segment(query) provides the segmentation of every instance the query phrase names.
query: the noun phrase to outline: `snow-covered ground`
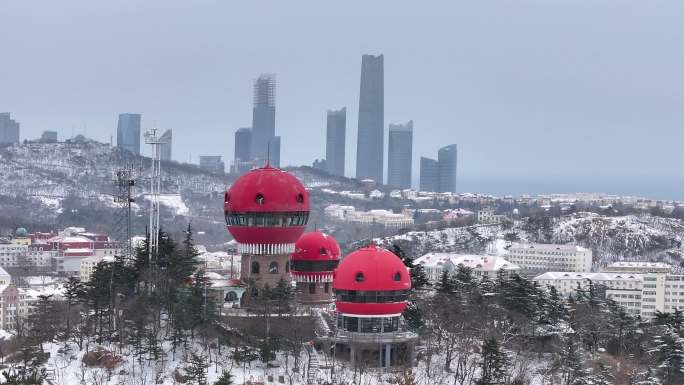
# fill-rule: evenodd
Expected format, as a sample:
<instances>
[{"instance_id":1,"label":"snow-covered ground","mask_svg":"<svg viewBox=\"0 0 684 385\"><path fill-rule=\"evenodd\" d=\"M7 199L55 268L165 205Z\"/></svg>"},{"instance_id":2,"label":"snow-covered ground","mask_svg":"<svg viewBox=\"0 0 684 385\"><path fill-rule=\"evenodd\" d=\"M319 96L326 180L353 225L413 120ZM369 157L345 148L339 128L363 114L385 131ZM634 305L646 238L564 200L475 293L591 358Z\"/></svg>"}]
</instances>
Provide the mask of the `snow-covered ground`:
<instances>
[{"instance_id":1,"label":"snow-covered ground","mask_svg":"<svg viewBox=\"0 0 684 385\"><path fill-rule=\"evenodd\" d=\"M180 194L161 194L159 198L160 204L170 209L177 215L182 215L184 216L188 215L190 211L186 204L184 203ZM150 195L145 195L144 200L148 201L151 199Z\"/></svg>"}]
</instances>

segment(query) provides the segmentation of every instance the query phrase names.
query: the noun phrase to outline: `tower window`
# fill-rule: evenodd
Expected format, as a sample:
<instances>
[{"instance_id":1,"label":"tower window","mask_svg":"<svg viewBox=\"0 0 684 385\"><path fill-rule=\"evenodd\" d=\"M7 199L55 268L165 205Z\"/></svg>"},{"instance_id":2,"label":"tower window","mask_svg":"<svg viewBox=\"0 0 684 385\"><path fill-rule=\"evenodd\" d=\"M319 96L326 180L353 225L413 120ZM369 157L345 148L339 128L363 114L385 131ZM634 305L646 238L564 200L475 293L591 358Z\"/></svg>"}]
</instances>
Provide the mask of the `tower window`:
<instances>
[{"instance_id":1,"label":"tower window","mask_svg":"<svg viewBox=\"0 0 684 385\"><path fill-rule=\"evenodd\" d=\"M321 247L323 248L320 248L320 255L327 255L327 251L325 247Z\"/></svg>"},{"instance_id":2,"label":"tower window","mask_svg":"<svg viewBox=\"0 0 684 385\"><path fill-rule=\"evenodd\" d=\"M356 281L359 282L363 282L365 281L365 277L363 273L361 272L357 272L355 278Z\"/></svg>"},{"instance_id":3,"label":"tower window","mask_svg":"<svg viewBox=\"0 0 684 385\"><path fill-rule=\"evenodd\" d=\"M401 274L400 272L396 272L394 275L393 280L396 281L401 281Z\"/></svg>"},{"instance_id":4,"label":"tower window","mask_svg":"<svg viewBox=\"0 0 684 385\"><path fill-rule=\"evenodd\" d=\"M299 203L304 203L304 198L303 193L302 195L301 193L297 195L296 200Z\"/></svg>"},{"instance_id":5,"label":"tower window","mask_svg":"<svg viewBox=\"0 0 684 385\"><path fill-rule=\"evenodd\" d=\"M272 274L277 274L278 272L278 266L277 262L273 261L275 262L271 262L269 266L269 273Z\"/></svg>"},{"instance_id":6,"label":"tower window","mask_svg":"<svg viewBox=\"0 0 684 385\"><path fill-rule=\"evenodd\" d=\"M256 193L255 201L257 204L262 205L264 204L264 198L263 194L259 193L257 195Z\"/></svg>"},{"instance_id":7,"label":"tower window","mask_svg":"<svg viewBox=\"0 0 684 385\"><path fill-rule=\"evenodd\" d=\"M259 274L260 272L260 266L258 262L252 262L251 267L251 273L254 274Z\"/></svg>"}]
</instances>

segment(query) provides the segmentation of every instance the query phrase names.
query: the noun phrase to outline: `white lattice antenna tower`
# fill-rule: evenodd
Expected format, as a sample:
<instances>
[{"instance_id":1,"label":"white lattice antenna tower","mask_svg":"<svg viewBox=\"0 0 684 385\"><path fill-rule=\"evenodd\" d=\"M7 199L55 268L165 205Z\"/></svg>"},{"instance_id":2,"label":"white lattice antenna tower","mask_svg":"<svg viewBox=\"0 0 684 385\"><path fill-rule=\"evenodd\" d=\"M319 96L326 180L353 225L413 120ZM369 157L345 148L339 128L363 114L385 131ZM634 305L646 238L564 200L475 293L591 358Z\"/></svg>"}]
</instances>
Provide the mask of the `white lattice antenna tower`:
<instances>
[{"instance_id":1,"label":"white lattice antenna tower","mask_svg":"<svg viewBox=\"0 0 684 385\"><path fill-rule=\"evenodd\" d=\"M152 145L152 166L150 178L150 207L149 230L150 234L149 239L149 256L150 264L156 258L159 250L159 221L160 213L159 200L161 185L161 173L160 146L166 142L157 136L156 127L145 131L145 143Z\"/></svg>"}]
</instances>

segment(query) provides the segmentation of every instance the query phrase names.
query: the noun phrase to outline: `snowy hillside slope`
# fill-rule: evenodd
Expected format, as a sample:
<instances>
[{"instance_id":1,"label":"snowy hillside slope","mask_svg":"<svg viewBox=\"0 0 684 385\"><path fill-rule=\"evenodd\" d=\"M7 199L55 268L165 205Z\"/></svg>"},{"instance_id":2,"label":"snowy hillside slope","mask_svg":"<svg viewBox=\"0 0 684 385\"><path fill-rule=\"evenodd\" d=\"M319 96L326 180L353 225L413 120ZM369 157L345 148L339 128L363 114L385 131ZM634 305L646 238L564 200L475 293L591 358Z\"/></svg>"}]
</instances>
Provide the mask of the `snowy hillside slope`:
<instances>
[{"instance_id":1,"label":"snowy hillside slope","mask_svg":"<svg viewBox=\"0 0 684 385\"><path fill-rule=\"evenodd\" d=\"M515 222L512 227L504 227L500 225L479 225L439 230L413 232L375 240L386 247L396 243L413 255L418 256L429 252L500 253L500 245L508 243L503 239L544 243L577 244L594 250L594 262L600 265L619 260L640 260L663 261L677 265L682 263L684 234L684 221L677 219L656 217L652 215L608 217L593 213L582 212L559 218L553 218L544 224L534 222L527 218Z\"/></svg>"}]
</instances>

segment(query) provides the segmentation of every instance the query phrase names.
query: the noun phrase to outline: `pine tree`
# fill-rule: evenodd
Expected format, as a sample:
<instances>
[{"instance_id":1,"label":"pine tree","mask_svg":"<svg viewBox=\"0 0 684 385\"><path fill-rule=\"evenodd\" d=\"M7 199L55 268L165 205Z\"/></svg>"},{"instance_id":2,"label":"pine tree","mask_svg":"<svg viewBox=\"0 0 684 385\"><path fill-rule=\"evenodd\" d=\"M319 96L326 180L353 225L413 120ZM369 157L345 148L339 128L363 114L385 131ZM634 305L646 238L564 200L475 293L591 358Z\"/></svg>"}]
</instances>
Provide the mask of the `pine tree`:
<instances>
[{"instance_id":1,"label":"pine tree","mask_svg":"<svg viewBox=\"0 0 684 385\"><path fill-rule=\"evenodd\" d=\"M660 363L657 373L664 385L672 385L684 383L684 339L680 337L672 327L666 326L661 336L656 336L655 341L656 346L651 352L657 356Z\"/></svg>"},{"instance_id":2,"label":"pine tree","mask_svg":"<svg viewBox=\"0 0 684 385\"><path fill-rule=\"evenodd\" d=\"M192 228L189 222L185 233L185 237L182 243L182 247L180 251L169 252L169 264L168 268L171 279L177 283L181 283L187 280L194 273L199 261L195 260L198 255L194 245Z\"/></svg>"},{"instance_id":3,"label":"pine tree","mask_svg":"<svg viewBox=\"0 0 684 385\"><path fill-rule=\"evenodd\" d=\"M187 364L184 368L187 377L191 384L202 385L207 385L207 370L209 365L205 357L193 352L190 356Z\"/></svg>"},{"instance_id":4,"label":"pine tree","mask_svg":"<svg viewBox=\"0 0 684 385\"><path fill-rule=\"evenodd\" d=\"M493 337L488 337L483 342L481 354L482 358L479 365L480 369L480 377L475 382L476 385L502 385L506 383L507 370L509 365L509 360L505 353L502 351L498 341Z\"/></svg>"},{"instance_id":5,"label":"pine tree","mask_svg":"<svg viewBox=\"0 0 684 385\"><path fill-rule=\"evenodd\" d=\"M392 252L399 257L410 272L411 282L411 286L412 290L421 290L431 285L426 275L424 267L422 264L414 264L414 258L403 251L401 247L395 243L392 246Z\"/></svg>"},{"instance_id":6,"label":"pine tree","mask_svg":"<svg viewBox=\"0 0 684 385\"><path fill-rule=\"evenodd\" d=\"M409 330L416 332L420 331L425 325L424 315L422 310L418 307L416 299L411 299L408 303L406 308L403 313L403 316Z\"/></svg>"},{"instance_id":7,"label":"pine tree","mask_svg":"<svg viewBox=\"0 0 684 385\"><path fill-rule=\"evenodd\" d=\"M73 307L79 303L84 294L84 285L77 279L73 277L69 277L67 281L64 285L64 291L63 296L66 309L65 314L65 328L62 337L64 341L68 341L71 335L71 331L72 311Z\"/></svg>"},{"instance_id":8,"label":"pine tree","mask_svg":"<svg viewBox=\"0 0 684 385\"><path fill-rule=\"evenodd\" d=\"M221 375L218 379L214 384L215 385L232 385L234 384L233 380L233 376L230 371L223 371Z\"/></svg>"},{"instance_id":9,"label":"pine tree","mask_svg":"<svg viewBox=\"0 0 684 385\"><path fill-rule=\"evenodd\" d=\"M439 280L436 286L437 293L444 294L451 294L454 290L454 283L450 276L448 271L444 270L441 275Z\"/></svg>"}]
</instances>

